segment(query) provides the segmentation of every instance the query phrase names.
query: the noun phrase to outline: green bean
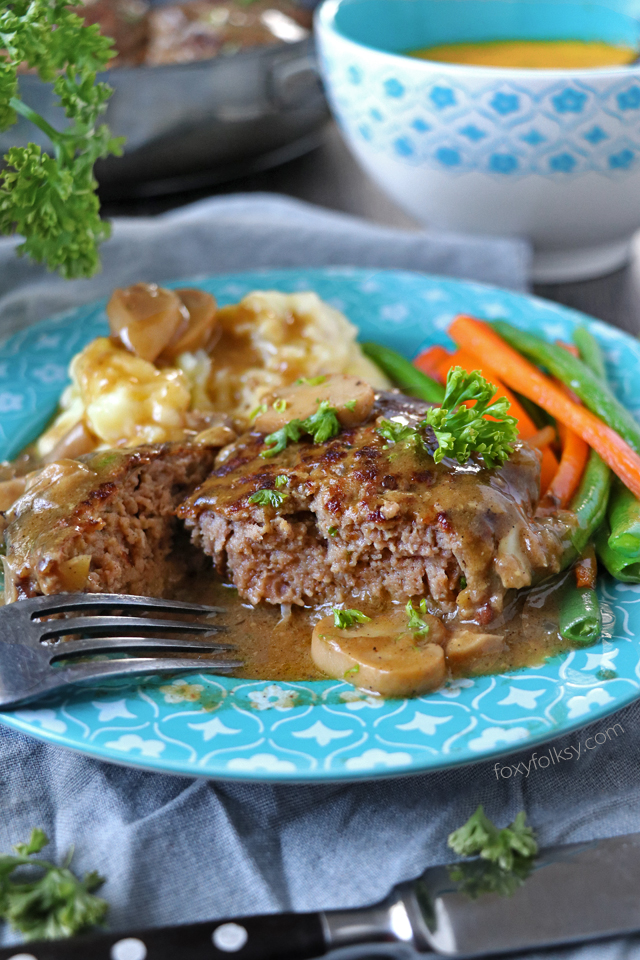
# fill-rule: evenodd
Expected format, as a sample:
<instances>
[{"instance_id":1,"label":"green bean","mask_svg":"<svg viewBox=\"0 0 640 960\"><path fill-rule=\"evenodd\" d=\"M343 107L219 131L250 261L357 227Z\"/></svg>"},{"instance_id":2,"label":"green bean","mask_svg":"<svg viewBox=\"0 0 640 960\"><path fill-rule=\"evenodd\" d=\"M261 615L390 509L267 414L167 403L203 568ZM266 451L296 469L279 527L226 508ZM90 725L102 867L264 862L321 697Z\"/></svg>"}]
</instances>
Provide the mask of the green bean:
<instances>
[{"instance_id":1,"label":"green bean","mask_svg":"<svg viewBox=\"0 0 640 960\"><path fill-rule=\"evenodd\" d=\"M602 419L604 423L617 432L636 452L640 453L640 425L631 414L617 399L605 383L587 364L564 349L518 329L503 321L495 321L492 325L496 331L507 343L526 356L547 368L554 376L578 395L586 407Z\"/></svg>"},{"instance_id":2,"label":"green bean","mask_svg":"<svg viewBox=\"0 0 640 960\"><path fill-rule=\"evenodd\" d=\"M640 502L623 484L616 484L610 500L608 518L611 531L608 541L608 545L613 551L633 560L640 560Z\"/></svg>"},{"instance_id":3,"label":"green bean","mask_svg":"<svg viewBox=\"0 0 640 960\"><path fill-rule=\"evenodd\" d=\"M559 619L559 630L562 637L574 643L581 644L589 644L595 642L600 636L602 625L602 620L599 602L596 592L591 587L579 588L571 582L562 598Z\"/></svg>"},{"instance_id":4,"label":"green bean","mask_svg":"<svg viewBox=\"0 0 640 960\"><path fill-rule=\"evenodd\" d=\"M413 396L431 403L441 404L445 394L444 388L438 383L417 368L408 360L392 349L373 342L367 342L360 345L363 351L389 378L398 387Z\"/></svg>"},{"instance_id":5,"label":"green bean","mask_svg":"<svg viewBox=\"0 0 640 960\"><path fill-rule=\"evenodd\" d=\"M572 546L577 556L581 555L592 536L605 519L611 486L611 472L605 463L595 451L591 450L579 487L570 504L570 508L576 515L578 522L577 526L572 529L570 536ZM564 565L574 559L569 557Z\"/></svg>"},{"instance_id":6,"label":"green bean","mask_svg":"<svg viewBox=\"0 0 640 960\"><path fill-rule=\"evenodd\" d=\"M612 550L608 543L609 535L608 525L604 525L598 532L595 538L595 545L599 558L607 570L615 579L626 582L636 583L640 582L640 561L631 559L616 551Z\"/></svg>"},{"instance_id":7,"label":"green bean","mask_svg":"<svg viewBox=\"0 0 640 960\"><path fill-rule=\"evenodd\" d=\"M574 330L573 337L573 341L579 351L581 360L605 383L607 379L606 369L603 355L600 347L596 339L591 332L586 326L579 326Z\"/></svg>"},{"instance_id":8,"label":"green bean","mask_svg":"<svg viewBox=\"0 0 640 960\"><path fill-rule=\"evenodd\" d=\"M572 546L578 556L582 555L585 547L605 518L610 494L612 475L609 469L596 451L591 450L579 487L570 504L570 508L577 516L578 526L572 530L571 537ZM586 331L590 340L586 353L582 354L583 345L586 345L586 338L581 338L578 346L585 363L593 372L604 371L604 361L597 341Z\"/></svg>"}]
</instances>

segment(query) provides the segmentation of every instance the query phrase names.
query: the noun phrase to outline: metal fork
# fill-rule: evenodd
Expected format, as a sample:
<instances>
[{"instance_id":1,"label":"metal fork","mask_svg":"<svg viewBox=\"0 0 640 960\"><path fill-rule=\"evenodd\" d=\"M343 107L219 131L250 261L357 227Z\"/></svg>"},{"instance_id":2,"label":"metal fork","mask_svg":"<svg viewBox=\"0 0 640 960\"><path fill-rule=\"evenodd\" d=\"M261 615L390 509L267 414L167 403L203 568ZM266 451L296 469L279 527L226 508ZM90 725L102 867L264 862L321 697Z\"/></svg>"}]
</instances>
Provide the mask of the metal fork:
<instances>
[{"instance_id":1,"label":"metal fork","mask_svg":"<svg viewBox=\"0 0 640 960\"><path fill-rule=\"evenodd\" d=\"M0 708L16 707L74 684L162 672L199 671L228 672L242 665L242 661L204 656L194 658L176 657L136 657L72 662L80 656L118 652L217 653L232 652L235 647L208 639L226 630L225 625L210 622L163 619L162 615L199 615L209 619L225 612L222 608L162 599L114 594L87 594L72 593L38 597L9 604L0 608ZM157 618L139 615L143 613L157 614ZM58 614L68 615L55 619L46 619ZM77 636L81 639L61 639L66 636ZM156 636L160 633L168 633L174 636Z\"/></svg>"}]
</instances>

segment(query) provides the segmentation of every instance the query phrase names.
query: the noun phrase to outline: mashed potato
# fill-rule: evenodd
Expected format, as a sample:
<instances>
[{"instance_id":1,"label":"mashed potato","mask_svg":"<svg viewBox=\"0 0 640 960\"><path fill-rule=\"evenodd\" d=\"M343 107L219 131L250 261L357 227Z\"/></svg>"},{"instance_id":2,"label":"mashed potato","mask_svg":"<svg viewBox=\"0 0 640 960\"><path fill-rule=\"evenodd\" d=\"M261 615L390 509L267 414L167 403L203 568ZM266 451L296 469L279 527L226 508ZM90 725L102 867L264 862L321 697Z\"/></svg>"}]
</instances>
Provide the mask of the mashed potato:
<instances>
[{"instance_id":1,"label":"mashed potato","mask_svg":"<svg viewBox=\"0 0 640 960\"><path fill-rule=\"evenodd\" d=\"M212 369L208 383L208 393L216 410L229 412L237 416L248 417L267 393L292 383L300 377L314 377L321 374L340 373L360 376L376 387L386 387L390 384L376 366L364 356L356 341L357 329L340 312L324 302L314 293L285 294L273 291L258 291L249 294L236 305L220 308L216 317L222 333L212 353Z\"/></svg>"},{"instance_id":2,"label":"mashed potato","mask_svg":"<svg viewBox=\"0 0 640 960\"><path fill-rule=\"evenodd\" d=\"M385 376L363 354L356 341L357 329L337 310L322 301L315 293L288 294L256 291L246 296L240 303L217 309L214 348L180 353L171 366L143 359L108 338L97 338L75 356L70 365L71 384L62 395L59 416L37 442L36 453L46 457L73 428L82 423L98 446L133 445L183 439L188 423L188 411L228 414L245 423L267 393L292 383L298 378L334 373L343 373L362 377L377 388L389 386Z\"/></svg>"},{"instance_id":3,"label":"mashed potato","mask_svg":"<svg viewBox=\"0 0 640 960\"><path fill-rule=\"evenodd\" d=\"M174 368L161 369L115 345L107 338L97 338L73 358L70 367L71 384L61 398L61 412L52 426L36 443L38 456L46 456L75 425L82 421L98 441L98 446L134 445L178 440L184 437L185 415L191 404L191 395L188 382L181 370Z\"/></svg>"}]
</instances>

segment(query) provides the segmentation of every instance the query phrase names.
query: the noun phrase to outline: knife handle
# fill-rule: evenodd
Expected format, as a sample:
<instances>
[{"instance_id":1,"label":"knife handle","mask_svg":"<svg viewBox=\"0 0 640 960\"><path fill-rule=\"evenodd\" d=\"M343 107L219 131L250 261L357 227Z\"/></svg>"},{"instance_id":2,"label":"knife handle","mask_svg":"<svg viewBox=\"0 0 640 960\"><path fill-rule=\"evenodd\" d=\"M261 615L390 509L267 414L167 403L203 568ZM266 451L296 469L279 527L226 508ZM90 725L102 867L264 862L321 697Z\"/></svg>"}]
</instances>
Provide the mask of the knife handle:
<instances>
[{"instance_id":1,"label":"knife handle","mask_svg":"<svg viewBox=\"0 0 640 960\"><path fill-rule=\"evenodd\" d=\"M320 913L295 914L289 913L213 921L182 926L159 928L121 934L109 934L54 941L40 941L0 950L0 960L104 960L308 960L325 955L327 949Z\"/></svg>"}]
</instances>

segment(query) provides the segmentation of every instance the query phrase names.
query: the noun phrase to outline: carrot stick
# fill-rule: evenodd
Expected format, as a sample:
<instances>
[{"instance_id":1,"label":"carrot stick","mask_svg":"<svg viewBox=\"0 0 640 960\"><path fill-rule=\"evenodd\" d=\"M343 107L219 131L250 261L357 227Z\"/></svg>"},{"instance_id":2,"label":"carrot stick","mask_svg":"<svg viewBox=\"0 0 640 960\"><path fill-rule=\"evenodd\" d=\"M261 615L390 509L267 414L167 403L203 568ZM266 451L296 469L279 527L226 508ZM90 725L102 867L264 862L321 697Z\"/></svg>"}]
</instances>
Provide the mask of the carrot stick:
<instances>
[{"instance_id":1,"label":"carrot stick","mask_svg":"<svg viewBox=\"0 0 640 960\"><path fill-rule=\"evenodd\" d=\"M452 367L459 366L468 371L477 370L496 387L496 393L497 397L505 396L510 402L510 412L518 421L518 429L522 440L528 440L539 432L537 427L517 399L504 385L494 372L476 356L462 347L454 353L441 360L437 371L444 382L449 371ZM547 445L542 451L541 480L541 493L546 491L558 468L558 461Z\"/></svg>"},{"instance_id":2,"label":"carrot stick","mask_svg":"<svg viewBox=\"0 0 640 960\"><path fill-rule=\"evenodd\" d=\"M577 434L594 449L630 490L640 499L640 458L620 436L590 411L569 399L558 386L501 339L486 323L460 314L452 323L449 332L455 342L478 354L487 366L497 370L506 384L536 403Z\"/></svg>"},{"instance_id":3,"label":"carrot stick","mask_svg":"<svg viewBox=\"0 0 640 960\"><path fill-rule=\"evenodd\" d=\"M589 453L589 446L577 433L566 427L562 454L559 467L546 492L545 497L550 499L562 507L566 507L570 501L578 486L585 468Z\"/></svg>"},{"instance_id":4,"label":"carrot stick","mask_svg":"<svg viewBox=\"0 0 640 960\"><path fill-rule=\"evenodd\" d=\"M423 372L435 379L443 381L439 373L439 366L446 358L451 356L450 352L440 345L434 345L418 354L413 361L414 365Z\"/></svg>"}]
</instances>

